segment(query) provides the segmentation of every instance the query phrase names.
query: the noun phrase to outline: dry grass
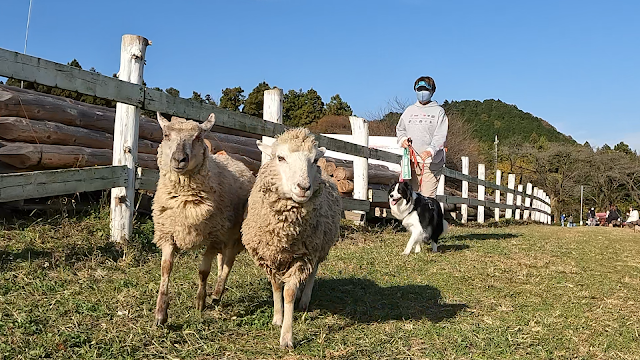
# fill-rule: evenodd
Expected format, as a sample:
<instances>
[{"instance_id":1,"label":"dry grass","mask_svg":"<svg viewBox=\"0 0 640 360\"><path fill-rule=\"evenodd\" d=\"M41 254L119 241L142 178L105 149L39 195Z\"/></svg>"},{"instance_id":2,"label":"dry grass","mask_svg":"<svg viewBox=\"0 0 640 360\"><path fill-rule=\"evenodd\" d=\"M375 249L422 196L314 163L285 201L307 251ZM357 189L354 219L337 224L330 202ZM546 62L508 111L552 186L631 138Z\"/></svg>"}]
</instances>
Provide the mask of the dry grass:
<instances>
[{"instance_id":1,"label":"dry grass","mask_svg":"<svg viewBox=\"0 0 640 360\"><path fill-rule=\"evenodd\" d=\"M388 229L377 229L356 233L346 230L345 240L336 246L321 269L309 313L297 313L294 328L297 348L291 352L278 349L279 330L271 326L271 297L269 284L245 253L238 258L222 303L200 313L192 306L196 291L198 255L193 253L180 254L172 277L169 322L165 328L153 327L153 311L159 279L159 255L149 243L153 226L147 221L137 225L136 246L128 249L127 261L118 260L122 253L108 243L107 215L103 212L71 219L5 221L0 232L0 358L207 359L221 358L230 359L298 359L409 358L413 359L580 358L639 359L640 295L640 235L624 229L546 227L534 225L486 229L455 229L445 238L444 253L400 256L409 234Z\"/></svg>"}]
</instances>

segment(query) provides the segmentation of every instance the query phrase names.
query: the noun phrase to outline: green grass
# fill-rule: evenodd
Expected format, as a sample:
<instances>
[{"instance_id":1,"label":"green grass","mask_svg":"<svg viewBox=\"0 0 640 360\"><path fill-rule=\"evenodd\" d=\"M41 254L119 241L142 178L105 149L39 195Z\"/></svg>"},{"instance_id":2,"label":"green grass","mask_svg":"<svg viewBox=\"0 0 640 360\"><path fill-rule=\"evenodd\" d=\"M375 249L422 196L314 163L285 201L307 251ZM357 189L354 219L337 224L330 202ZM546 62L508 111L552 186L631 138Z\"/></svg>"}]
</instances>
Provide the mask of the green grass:
<instances>
[{"instance_id":1,"label":"green grass","mask_svg":"<svg viewBox=\"0 0 640 360\"><path fill-rule=\"evenodd\" d=\"M172 275L169 321L165 328L153 327L153 312L159 280L160 255L151 243L152 225L147 219L136 225L135 245L126 249L126 260L121 260L123 251L108 242L108 214L103 211L72 218L47 220L24 219L0 222L0 358L210 359L312 359L378 359L403 358L420 359L575 358L640 359L640 234L626 229L596 228L564 228L533 225L492 228L454 228L444 240L443 253L425 253L400 256L409 234L389 228L356 232L346 227L342 238L320 270L309 313L296 313L294 327L296 350L288 351L278 348L279 330L271 325L271 289L264 275L244 252L237 260L221 304L199 312L194 309L199 253L184 253L179 256Z\"/></svg>"}]
</instances>

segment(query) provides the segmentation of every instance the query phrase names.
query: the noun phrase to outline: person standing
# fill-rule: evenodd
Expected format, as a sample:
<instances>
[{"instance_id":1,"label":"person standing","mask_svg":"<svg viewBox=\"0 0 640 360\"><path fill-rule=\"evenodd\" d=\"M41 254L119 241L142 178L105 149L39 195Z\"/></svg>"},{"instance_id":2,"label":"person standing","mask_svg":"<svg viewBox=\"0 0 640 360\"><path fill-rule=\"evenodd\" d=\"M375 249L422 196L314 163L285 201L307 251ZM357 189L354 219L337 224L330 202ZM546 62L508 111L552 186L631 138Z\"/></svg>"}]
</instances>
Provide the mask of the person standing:
<instances>
[{"instance_id":1,"label":"person standing","mask_svg":"<svg viewBox=\"0 0 640 360\"><path fill-rule=\"evenodd\" d=\"M414 81L414 88L417 98L417 102L406 109L401 116L396 127L397 142L404 148L411 146L415 151L418 164L412 164L411 178L410 182L414 189L427 197L435 197L440 176L446 160L445 146L448 130L448 119L443 108L435 101L431 100L436 90L435 80L428 76L423 76Z\"/></svg>"}]
</instances>

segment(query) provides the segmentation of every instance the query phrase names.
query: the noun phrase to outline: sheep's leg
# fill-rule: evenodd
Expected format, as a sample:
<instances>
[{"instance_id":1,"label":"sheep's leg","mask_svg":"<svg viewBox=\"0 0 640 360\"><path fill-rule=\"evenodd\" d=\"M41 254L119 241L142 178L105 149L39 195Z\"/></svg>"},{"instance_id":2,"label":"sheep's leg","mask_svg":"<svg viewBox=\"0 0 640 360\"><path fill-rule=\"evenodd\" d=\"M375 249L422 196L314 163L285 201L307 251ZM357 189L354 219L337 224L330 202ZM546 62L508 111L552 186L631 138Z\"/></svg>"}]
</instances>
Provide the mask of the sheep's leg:
<instances>
[{"instance_id":1,"label":"sheep's leg","mask_svg":"<svg viewBox=\"0 0 640 360\"><path fill-rule=\"evenodd\" d=\"M222 273L223 267L223 261L224 257L222 252L221 252L217 254L217 269L218 269L217 273L218 275Z\"/></svg>"},{"instance_id":2,"label":"sheep's leg","mask_svg":"<svg viewBox=\"0 0 640 360\"><path fill-rule=\"evenodd\" d=\"M272 325L282 326L283 320L283 285L279 280L275 279L271 279L274 307L273 318Z\"/></svg>"},{"instance_id":3,"label":"sheep's leg","mask_svg":"<svg viewBox=\"0 0 640 360\"><path fill-rule=\"evenodd\" d=\"M212 263L216 251L210 243L203 255L201 263L199 267L199 285L196 297L196 308L201 311L205 310L206 304L206 296L207 280L210 274Z\"/></svg>"},{"instance_id":4,"label":"sheep's leg","mask_svg":"<svg viewBox=\"0 0 640 360\"><path fill-rule=\"evenodd\" d=\"M295 299L296 293L298 289L298 283L290 282L285 284L284 291L284 302L283 321L281 331L280 342L280 346L284 348L293 348L293 340L292 329L294 306Z\"/></svg>"},{"instance_id":5,"label":"sheep's leg","mask_svg":"<svg viewBox=\"0 0 640 360\"><path fill-rule=\"evenodd\" d=\"M219 301L221 298L224 291L228 276L235 261L237 255L243 248L238 249L237 246L233 248L228 248L223 250L223 262L222 271L218 275L216 286L214 290L213 297L213 301Z\"/></svg>"},{"instance_id":6,"label":"sheep's leg","mask_svg":"<svg viewBox=\"0 0 640 360\"><path fill-rule=\"evenodd\" d=\"M308 306L310 301L316 275L318 270L319 264L316 265L313 270L307 279L305 283L304 289L298 305L298 309L302 311L308 311Z\"/></svg>"},{"instance_id":7,"label":"sheep's leg","mask_svg":"<svg viewBox=\"0 0 640 360\"><path fill-rule=\"evenodd\" d=\"M172 270L175 253L175 246L172 244L165 244L162 248L161 275L161 280L158 295L155 314L156 320L156 325L163 325L167 322L168 316L168 312L169 299L168 295L169 287L169 278Z\"/></svg>"}]
</instances>

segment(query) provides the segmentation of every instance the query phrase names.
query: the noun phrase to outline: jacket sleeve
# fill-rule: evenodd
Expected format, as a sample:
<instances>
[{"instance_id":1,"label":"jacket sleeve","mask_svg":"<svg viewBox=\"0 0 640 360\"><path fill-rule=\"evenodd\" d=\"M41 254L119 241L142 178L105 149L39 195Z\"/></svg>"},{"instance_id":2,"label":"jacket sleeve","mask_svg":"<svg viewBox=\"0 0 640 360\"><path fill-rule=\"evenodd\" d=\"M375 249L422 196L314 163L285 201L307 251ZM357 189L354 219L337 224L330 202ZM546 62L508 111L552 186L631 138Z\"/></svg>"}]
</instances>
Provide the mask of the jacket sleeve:
<instances>
[{"instance_id":1,"label":"jacket sleeve","mask_svg":"<svg viewBox=\"0 0 640 360\"><path fill-rule=\"evenodd\" d=\"M396 131L397 141L398 145L401 145L404 140L408 138L408 137L405 124L405 117L406 109L401 116L396 127Z\"/></svg>"},{"instance_id":2,"label":"jacket sleeve","mask_svg":"<svg viewBox=\"0 0 640 360\"><path fill-rule=\"evenodd\" d=\"M435 131L434 131L431 143L427 149L432 151L433 156L439 150L444 149L444 144L446 140L448 131L448 119L443 108L439 113Z\"/></svg>"}]
</instances>

